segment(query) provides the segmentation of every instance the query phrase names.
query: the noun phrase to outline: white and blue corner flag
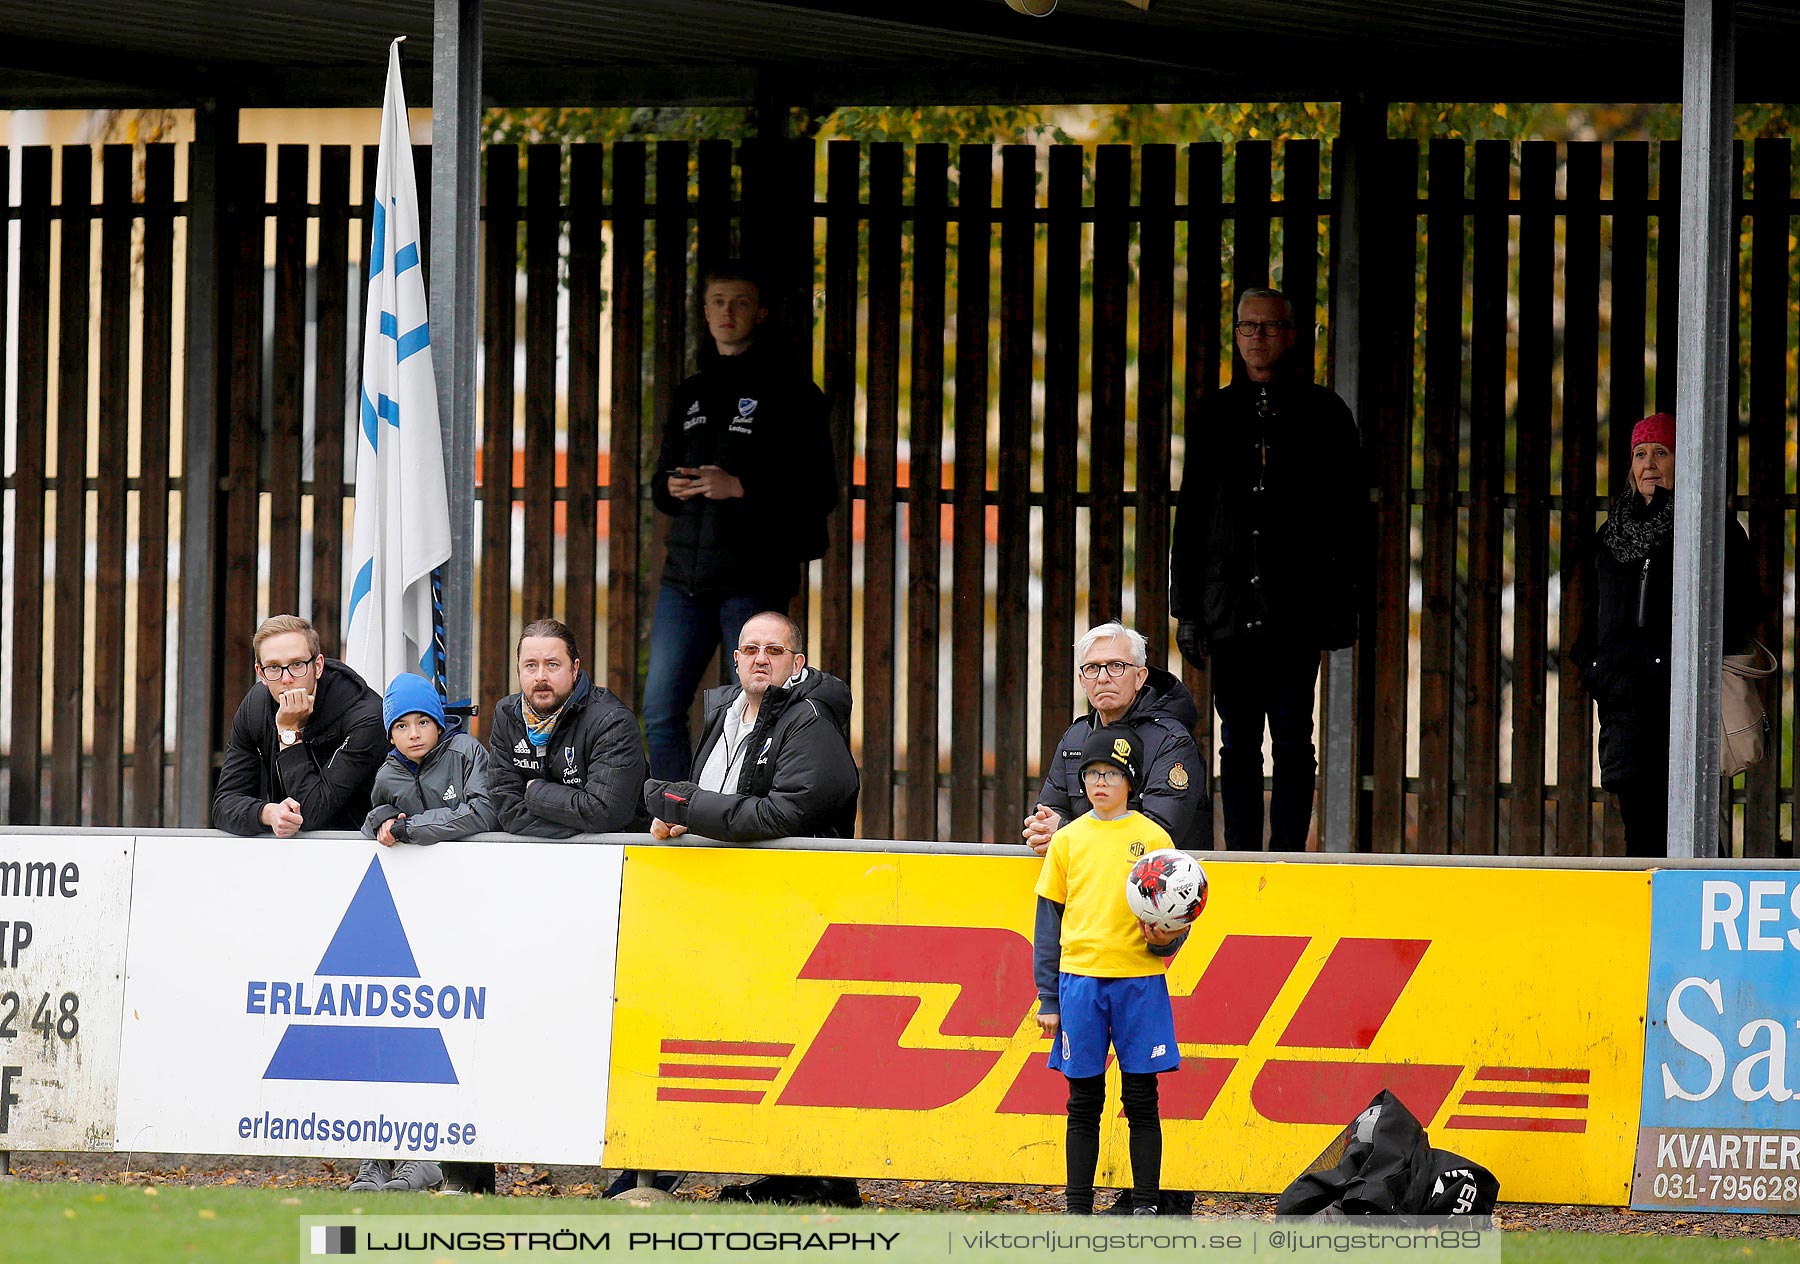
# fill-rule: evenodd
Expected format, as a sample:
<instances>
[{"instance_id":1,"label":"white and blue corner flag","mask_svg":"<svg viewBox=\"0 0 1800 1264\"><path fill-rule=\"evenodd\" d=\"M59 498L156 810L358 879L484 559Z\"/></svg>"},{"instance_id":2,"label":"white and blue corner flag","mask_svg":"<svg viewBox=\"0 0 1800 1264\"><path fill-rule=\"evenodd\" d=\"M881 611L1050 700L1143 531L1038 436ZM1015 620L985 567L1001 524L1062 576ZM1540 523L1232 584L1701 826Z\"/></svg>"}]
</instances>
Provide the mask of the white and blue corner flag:
<instances>
[{"instance_id":1,"label":"white and blue corner flag","mask_svg":"<svg viewBox=\"0 0 1800 1264\"><path fill-rule=\"evenodd\" d=\"M397 39L391 46L373 206L357 447L352 545L346 572L348 584L345 661L379 692L400 672L414 672L436 681L441 695L441 618L434 600L433 570L451 558L452 544L423 271L420 265L420 222Z\"/></svg>"}]
</instances>

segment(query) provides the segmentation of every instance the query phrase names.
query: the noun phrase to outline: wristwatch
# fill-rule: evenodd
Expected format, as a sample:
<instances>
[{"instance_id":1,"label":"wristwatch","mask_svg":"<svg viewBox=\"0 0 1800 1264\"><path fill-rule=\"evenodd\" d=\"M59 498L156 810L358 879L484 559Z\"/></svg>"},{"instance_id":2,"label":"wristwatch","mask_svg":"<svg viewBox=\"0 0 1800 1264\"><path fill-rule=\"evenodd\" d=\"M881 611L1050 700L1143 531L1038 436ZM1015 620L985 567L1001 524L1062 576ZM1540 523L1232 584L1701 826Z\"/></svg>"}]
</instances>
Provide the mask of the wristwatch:
<instances>
[{"instance_id":1,"label":"wristwatch","mask_svg":"<svg viewBox=\"0 0 1800 1264\"><path fill-rule=\"evenodd\" d=\"M299 730L278 729L278 735L281 746L285 748L297 745L301 739L301 734Z\"/></svg>"}]
</instances>

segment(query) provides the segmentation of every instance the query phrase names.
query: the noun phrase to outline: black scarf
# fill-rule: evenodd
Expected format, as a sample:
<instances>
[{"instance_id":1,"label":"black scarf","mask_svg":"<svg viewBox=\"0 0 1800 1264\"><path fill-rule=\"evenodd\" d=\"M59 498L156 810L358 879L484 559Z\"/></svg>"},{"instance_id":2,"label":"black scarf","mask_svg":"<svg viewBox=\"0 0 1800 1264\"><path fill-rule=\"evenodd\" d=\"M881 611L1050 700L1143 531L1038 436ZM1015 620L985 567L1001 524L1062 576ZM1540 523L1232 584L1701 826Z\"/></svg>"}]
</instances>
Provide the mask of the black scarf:
<instances>
[{"instance_id":1,"label":"black scarf","mask_svg":"<svg viewBox=\"0 0 1800 1264\"><path fill-rule=\"evenodd\" d=\"M1635 490L1628 490L1615 501L1610 515L1599 531L1600 540L1619 562L1637 561L1669 545L1673 531L1673 497L1669 488L1658 486L1647 503Z\"/></svg>"}]
</instances>

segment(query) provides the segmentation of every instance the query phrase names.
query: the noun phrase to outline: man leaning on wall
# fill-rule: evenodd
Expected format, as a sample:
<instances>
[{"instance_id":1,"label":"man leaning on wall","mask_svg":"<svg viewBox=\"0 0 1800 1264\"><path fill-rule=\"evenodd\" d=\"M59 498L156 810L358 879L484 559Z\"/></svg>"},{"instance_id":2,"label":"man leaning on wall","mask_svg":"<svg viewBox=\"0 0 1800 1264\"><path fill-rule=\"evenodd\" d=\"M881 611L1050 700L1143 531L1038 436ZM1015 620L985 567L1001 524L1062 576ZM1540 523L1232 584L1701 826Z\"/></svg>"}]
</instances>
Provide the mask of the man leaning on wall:
<instances>
[{"instance_id":1,"label":"man leaning on wall","mask_svg":"<svg viewBox=\"0 0 1800 1264\"><path fill-rule=\"evenodd\" d=\"M319 636L308 620L287 613L266 618L252 637L255 681L234 716L212 802L211 817L214 827L244 836L269 834L286 839L303 830L358 830L368 809L374 776L388 749L381 697L346 664L323 656Z\"/></svg>"}]
</instances>

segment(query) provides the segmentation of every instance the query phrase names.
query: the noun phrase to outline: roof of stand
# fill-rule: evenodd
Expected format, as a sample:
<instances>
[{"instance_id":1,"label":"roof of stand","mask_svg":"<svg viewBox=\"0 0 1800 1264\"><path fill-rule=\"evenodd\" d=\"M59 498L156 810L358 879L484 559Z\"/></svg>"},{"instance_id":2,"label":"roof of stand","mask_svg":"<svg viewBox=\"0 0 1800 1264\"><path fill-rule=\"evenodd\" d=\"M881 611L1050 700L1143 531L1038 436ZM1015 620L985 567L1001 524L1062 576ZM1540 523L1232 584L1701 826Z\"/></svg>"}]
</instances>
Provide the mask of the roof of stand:
<instances>
[{"instance_id":1,"label":"roof of stand","mask_svg":"<svg viewBox=\"0 0 1800 1264\"><path fill-rule=\"evenodd\" d=\"M1295 99L1656 101L1680 99L1683 0L1157 0L1147 13L1122 0L1062 0L1055 14L1034 20L996 0L484 0L484 94L493 104L747 104L763 92L825 110L837 104ZM7 5L0 13L0 108L179 106L215 97L248 107L364 105L379 98L388 39L407 34L409 93L417 99L429 89L433 4L424 0L49 0ZM1787 51L1800 46L1800 5L1763 0L1738 4L1740 100L1782 100L1793 91Z\"/></svg>"}]
</instances>

